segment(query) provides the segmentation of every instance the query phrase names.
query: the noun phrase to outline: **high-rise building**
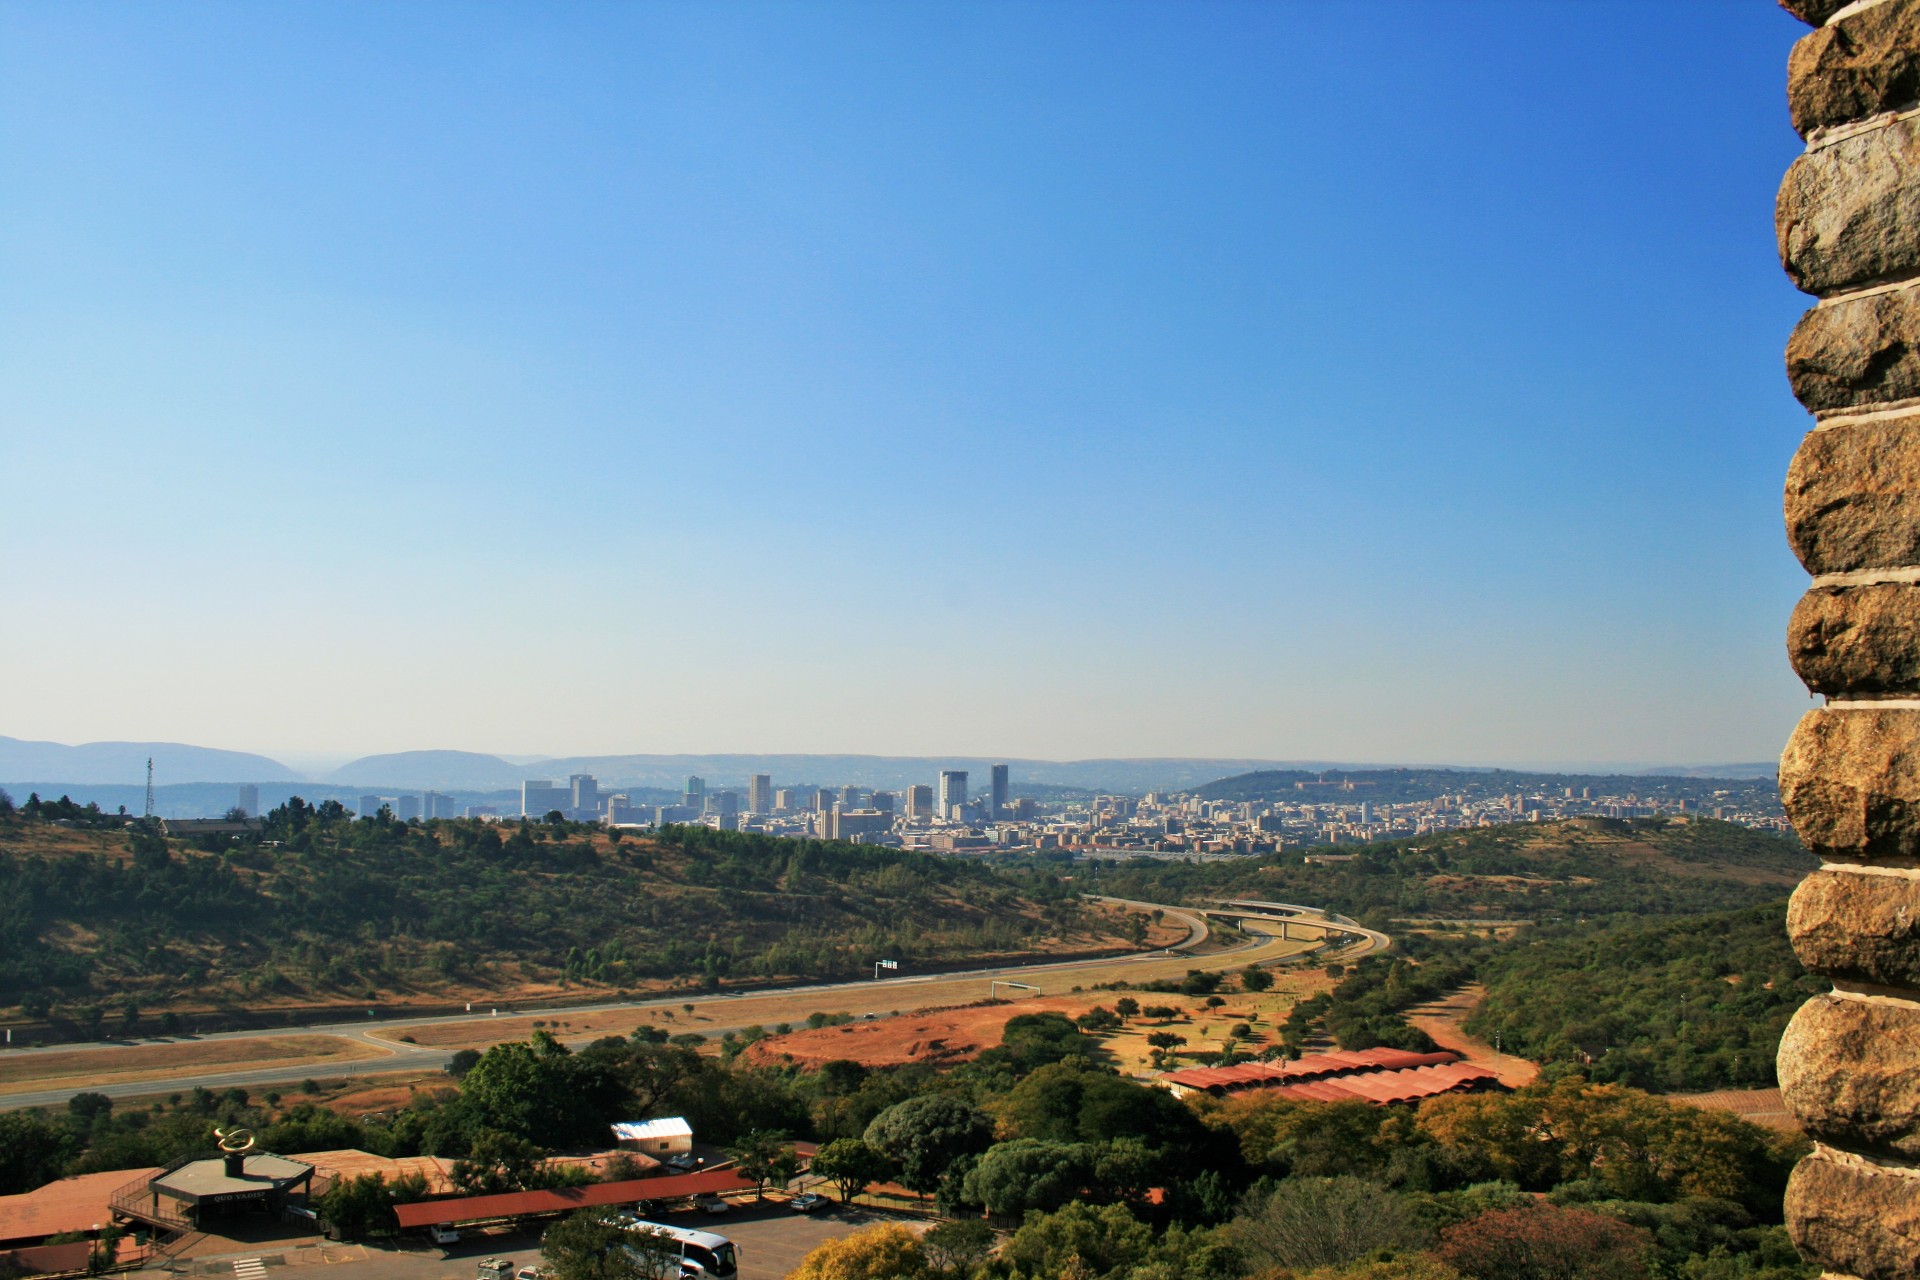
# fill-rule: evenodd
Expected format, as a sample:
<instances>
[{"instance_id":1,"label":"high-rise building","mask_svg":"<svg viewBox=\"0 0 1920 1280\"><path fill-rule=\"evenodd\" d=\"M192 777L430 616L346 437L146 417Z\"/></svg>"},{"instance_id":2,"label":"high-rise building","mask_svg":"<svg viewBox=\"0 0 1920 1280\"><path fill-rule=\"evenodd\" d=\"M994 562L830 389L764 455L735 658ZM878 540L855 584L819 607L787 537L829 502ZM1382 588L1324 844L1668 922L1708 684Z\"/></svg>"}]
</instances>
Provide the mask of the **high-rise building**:
<instances>
[{"instance_id":1,"label":"high-rise building","mask_svg":"<svg viewBox=\"0 0 1920 1280\"><path fill-rule=\"evenodd\" d=\"M933 815L934 788L926 784L916 784L908 787L906 791L906 817L911 821L924 821Z\"/></svg>"},{"instance_id":2,"label":"high-rise building","mask_svg":"<svg viewBox=\"0 0 1920 1280\"><path fill-rule=\"evenodd\" d=\"M421 798L422 817L429 820L440 819L451 819L455 813L455 803L452 796L432 791L426 791Z\"/></svg>"},{"instance_id":3,"label":"high-rise building","mask_svg":"<svg viewBox=\"0 0 1920 1280\"><path fill-rule=\"evenodd\" d=\"M739 825L739 794L731 790L724 790L708 796L708 812L717 816L721 830L737 830Z\"/></svg>"},{"instance_id":4,"label":"high-rise building","mask_svg":"<svg viewBox=\"0 0 1920 1280\"><path fill-rule=\"evenodd\" d=\"M570 810L569 817L575 820L589 820L598 815L601 809L601 802L597 780L592 774L576 774L569 777L569 802L566 808Z\"/></svg>"},{"instance_id":5,"label":"high-rise building","mask_svg":"<svg viewBox=\"0 0 1920 1280\"><path fill-rule=\"evenodd\" d=\"M238 787L236 806L244 817L252 818L259 815L259 799L258 786L251 784L243 784Z\"/></svg>"},{"instance_id":6,"label":"high-rise building","mask_svg":"<svg viewBox=\"0 0 1920 1280\"><path fill-rule=\"evenodd\" d=\"M819 789L814 792L811 807L814 811L822 814L830 812L835 802L834 792L824 789Z\"/></svg>"},{"instance_id":7,"label":"high-rise building","mask_svg":"<svg viewBox=\"0 0 1920 1280\"><path fill-rule=\"evenodd\" d=\"M770 775L758 774L752 776L749 786L748 799L748 811L756 815L770 813L773 807L773 794Z\"/></svg>"},{"instance_id":8,"label":"high-rise building","mask_svg":"<svg viewBox=\"0 0 1920 1280\"><path fill-rule=\"evenodd\" d=\"M863 836L884 835L890 832L892 827L892 815L876 809L850 809L837 805L829 813L826 834L827 839L850 840Z\"/></svg>"},{"instance_id":9,"label":"high-rise building","mask_svg":"<svg viewBox=\"0 0 1920 1280\"><path fill-rule=\"evenodd\" d=\"M371 794L366 794L359 797L357 812L360 817L371 818L377 814L382 802L382 797Z\"/></svg>"},{"instance_id":10,"label":"high-rise building","mask_svg":"<svg viewBox=\"0 0 1920 1280\"><path fill-rule=\"evenodd\" d=\"M404 794L398 797L394 807L395 817L402 822L407 822L419 819L421 815L421 801L419 795L409 794Z\"/></svg>"},{"instance_id":11,"label":"high-rise building","mask_svg":"<svg viewBox=\"0 0 1920 1280\"><path fill-rule=\"evenodd\" d=\"M705 780L698 776L688 776L683 796L682 804L699 812L704 811L707 791Z\"/></svg>"},{"instance_id":12,"label":"high-rise building","mask_svg":"<svg viewBox=\"0 0 1920 1280\"><path fill-rule=\"evenodd\" d=\"M896 797L892 792L876 791L871 794L869 806L873 810L885 813L891 819L895 811L896 805Z\"/></svg>"},{"instance_id":13,"label":"high-rise building","mask_svg":"<svg viewBox=\"0 0 1920 1280\"><path fill-rule=\"evenodd\" d=\"M937 805L937 815L943 819L949 819L957 816L955 811L967 804L968 772L963 770L944 770L939 775Z\"/></svg>"},{"instance_id":14,"label":"high-rise building","mask_svg":"<svg viewBox=\"0 0 1920 1280\"><path fill-rule=\"evenodd\" d=\"M535 819L543 818L550 812L570 807L572 797L570 788L557 787L551 779L530 779L523 781L521 812L523 816Z\"/></svg>"},{"instance_id":15,"label":"high-rise building","mask_svg":"<svg viewBox=\"0 0 1920 1280\"><path fill-rule=\"evenodd\" d=\"M853 785L846 785L841 788L838 801L841 807L849 810L864 807L863 799L864 794L861 788Z\"/></svg>"},{"instance_id":16,"label":"high-rise building","mask_svg":"<svg viewBox=\"0 0 1920 1280\"><path fill-rule=\"evenodd\" d=\"M1004 763L997 763L991 766L991 774L989 808L989 817L998 819L1005 812L1009 798L1009 766Z\"/></svg>"},{"instance_id":17,"label":"high-rise building","mask_svg":"<svg viewBox=\"0 0 1920 1280\"><path fill-rule=\"evenodd\" d=\"M790 788L776 790L774 794L774 810L782 812L792 812L803 807L804 799L798 790Z\"/></svg>"}]
</instances>

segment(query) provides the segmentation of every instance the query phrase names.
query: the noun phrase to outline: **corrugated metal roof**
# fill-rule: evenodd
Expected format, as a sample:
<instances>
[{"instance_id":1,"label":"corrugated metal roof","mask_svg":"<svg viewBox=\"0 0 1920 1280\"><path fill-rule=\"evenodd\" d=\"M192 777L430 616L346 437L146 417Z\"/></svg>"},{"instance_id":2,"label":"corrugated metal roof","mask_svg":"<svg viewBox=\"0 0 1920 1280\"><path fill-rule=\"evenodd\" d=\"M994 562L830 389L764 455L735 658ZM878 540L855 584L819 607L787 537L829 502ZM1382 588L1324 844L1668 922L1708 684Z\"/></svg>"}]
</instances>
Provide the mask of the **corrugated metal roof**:
<instances>
[{"instance_id":1,"label":"corrugated metal roof","mask_svg":"<svg viewBox=\"0 0 1920 1280\"><path fill-rule=\"evenodd\" d=\"M681 1117L669 1117L643 1121L615 1123L611 1128L620 1140L654 1140L678 1138L691 1138L692 1130L688 1121Z\"/></svg>"},{"instance_id":2,"label":"corrugated metal roof","mask_svg":"<svg viewBox=\"0 0 1920 1280\"><path fill-rule=\"evenodd\" d=\"M395 1207L396 1218L403 1229L551 1213L562 1213L582 1208L622 1204L644 1199L667 1200L702 1194L715 1194L753 1189L754 1183L733 1170L717 1170L708 1172L605 1183L565 1189L516 1192L456 1199L419 1202Z\"/></svg>"},{"instance_id":3,"label":"corrugated metal roof","mask_svg":"<svg viewBox=\"0 0 1920 1280\"><path fill-rule=\"evenodd\" d=\"M1328 1102L1358 1099L1377 1104L1411 1102L1440 1094L1477 1088L1489 1084L1498 1084L1497 1072L1468 1063L1457 1062L1397 1070L1353 1074L1294 1084L1274 1086L1269 1092L1278 1096Z\"/></svg>"},{"instance_id":4,"label":"corrugated metal roof","mask_svg":"<svg viewBox=\"0 0 1920 1280\"><path fill-rule=\"evenodd\" d=\"M1248 1087L1268 1087L1281 1083L1457 1062L1458 1055L1449 1051L1421 1053L1383 1047L1351 1052L1338 1051L1304 1056L1300 1059L1238 1064L1228 1067L1194 1068L1166 1073L1161 1081L1191 1089L1228 1091Z\"/></svg>"}]
</instances>

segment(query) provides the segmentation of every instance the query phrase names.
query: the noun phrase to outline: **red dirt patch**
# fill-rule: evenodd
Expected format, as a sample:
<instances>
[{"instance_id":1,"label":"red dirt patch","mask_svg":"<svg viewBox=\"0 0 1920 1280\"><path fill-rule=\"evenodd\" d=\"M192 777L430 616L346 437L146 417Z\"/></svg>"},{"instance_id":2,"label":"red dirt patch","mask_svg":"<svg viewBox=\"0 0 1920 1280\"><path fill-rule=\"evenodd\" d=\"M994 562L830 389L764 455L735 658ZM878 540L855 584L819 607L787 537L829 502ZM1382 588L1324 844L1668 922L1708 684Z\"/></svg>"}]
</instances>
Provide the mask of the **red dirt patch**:
<instances>
[{"instance_id":1,"label":"red dirt patch","mask_svg":"<svg viewBox=\"0 0 1920 1280\"><path fill-rule=\"evenodd\" d=\"M1058 1012L1074 1017L1101 1003L1111 1004L1113 997L1087 995L1030 999L1021 1001L930 1010L767 1037L748 1047L740 1056L748 1062L765 1065L794 1064L812 1068L834 1060L852 1060L872 1068L921 1062L946 1064L967 1061L1000 1042L1005 1022L1019 1014Z\"/></svg>"}]
</instances>

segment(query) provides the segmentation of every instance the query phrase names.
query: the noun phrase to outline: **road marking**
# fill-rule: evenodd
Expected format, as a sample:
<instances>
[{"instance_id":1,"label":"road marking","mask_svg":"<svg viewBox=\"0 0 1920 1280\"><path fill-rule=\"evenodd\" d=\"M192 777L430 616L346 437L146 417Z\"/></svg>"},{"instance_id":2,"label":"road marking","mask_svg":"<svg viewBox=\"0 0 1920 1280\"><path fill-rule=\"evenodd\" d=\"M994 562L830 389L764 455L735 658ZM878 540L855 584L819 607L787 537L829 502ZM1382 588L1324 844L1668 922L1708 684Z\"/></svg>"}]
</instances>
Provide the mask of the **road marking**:
<instances>
[{"instance_id":1,"label":"road marking","mask_svg":"<svg viewBox=\"0 0 1920 1280\"><path fill-rule=\"evenodd\" d=\"M236 1280L266 1280L266 1269L260 1258L236 1259L232 1265Z\"/></svg>"}]
</instances>

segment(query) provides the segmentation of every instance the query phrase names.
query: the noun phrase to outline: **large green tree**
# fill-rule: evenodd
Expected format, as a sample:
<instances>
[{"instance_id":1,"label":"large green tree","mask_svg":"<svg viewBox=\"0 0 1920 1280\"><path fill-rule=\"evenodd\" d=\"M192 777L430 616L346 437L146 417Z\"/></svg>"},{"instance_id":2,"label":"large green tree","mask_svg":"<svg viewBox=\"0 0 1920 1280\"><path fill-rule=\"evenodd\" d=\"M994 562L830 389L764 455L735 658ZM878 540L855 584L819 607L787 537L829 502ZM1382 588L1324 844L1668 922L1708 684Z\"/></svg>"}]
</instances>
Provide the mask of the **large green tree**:
<instances>
[{"instance_id":1,"label":"large green tree","mask_svg":"<svg viewBox=\"0 0 1920 1280\"><path fill-rule=\"evenodd\" d=\"M874 1118L864 1135L866 1142L884 1154L899 1169L902 1184L922 1195L936 1190L944 1173L959 1157L985 1150L992 1142L993 1124L990 1116L959 1097L944 1093L927 1093L889 1107Z\"/></svg>"}]
</instances>

